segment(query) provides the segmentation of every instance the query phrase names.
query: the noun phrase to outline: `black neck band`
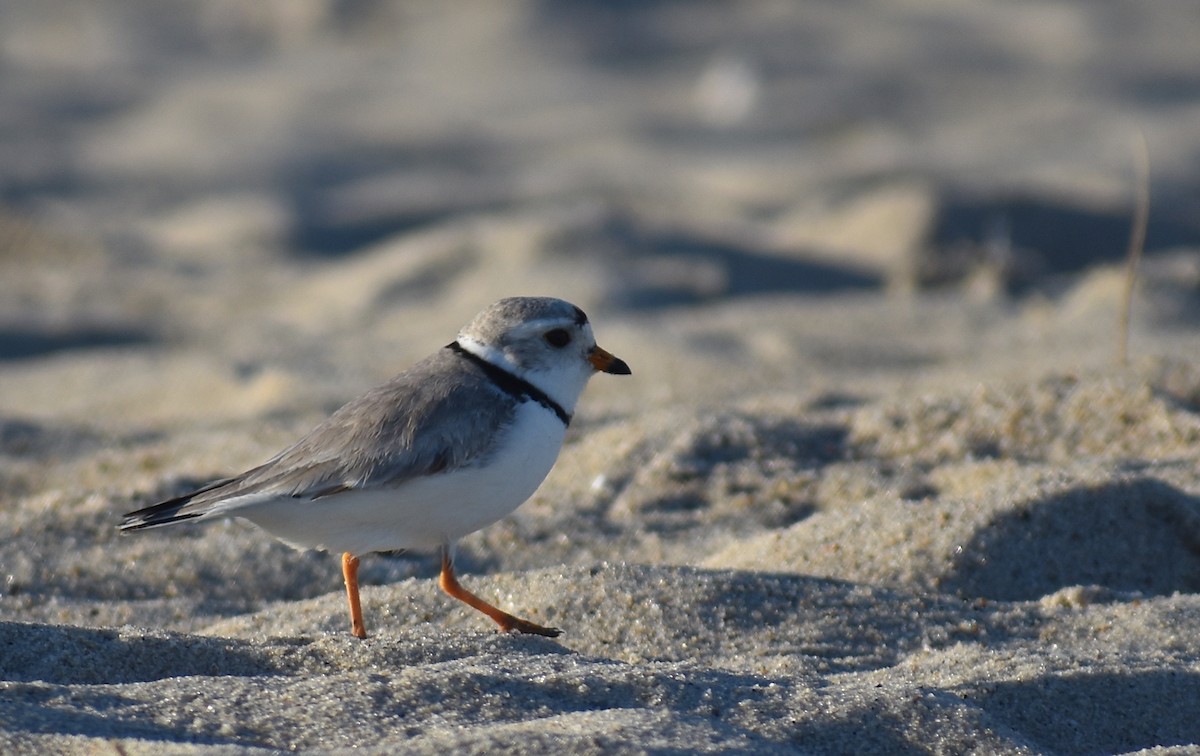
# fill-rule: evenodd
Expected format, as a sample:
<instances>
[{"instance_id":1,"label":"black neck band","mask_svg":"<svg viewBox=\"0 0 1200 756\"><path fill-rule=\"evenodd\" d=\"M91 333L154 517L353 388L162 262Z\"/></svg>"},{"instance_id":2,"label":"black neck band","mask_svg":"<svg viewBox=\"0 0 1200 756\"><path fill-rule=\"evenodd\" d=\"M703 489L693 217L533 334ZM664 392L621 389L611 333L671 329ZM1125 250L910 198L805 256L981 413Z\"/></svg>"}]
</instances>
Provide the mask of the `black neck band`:
<instances>
[{"instance_id":1,"label":"black neck band","mask_svg":"<svg viewBox=\"0 0 1200 756\"><path fill-rule=\"evenodd\" d=\"M456 341L446 345L448 349L478 366L491 381L504 392L518 399L532 399L553 412L566 427L570 424L571 416L562 407L545 393L527 381L491 363L466 349Z\"/></svg>"}]
</instances>

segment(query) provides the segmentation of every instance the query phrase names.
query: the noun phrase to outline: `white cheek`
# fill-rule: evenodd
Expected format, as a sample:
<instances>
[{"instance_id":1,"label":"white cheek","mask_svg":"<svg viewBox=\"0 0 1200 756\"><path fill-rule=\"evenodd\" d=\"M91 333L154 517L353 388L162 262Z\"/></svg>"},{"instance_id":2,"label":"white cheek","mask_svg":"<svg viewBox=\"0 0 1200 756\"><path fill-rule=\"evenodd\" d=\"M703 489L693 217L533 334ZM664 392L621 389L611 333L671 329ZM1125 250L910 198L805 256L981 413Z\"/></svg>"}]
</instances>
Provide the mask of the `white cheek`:
<instances>
[{"instance_id":1,"label":"white cheek","mask_svg":"<svg viewBox=\"0 0 1200 756\"><path fill-rule=\"evenodd\" d=\"M502 351L491 345L486 344L468 336L460 336L457 340L460 346L468 352L494 365L507 368L511 372L516 372L516 368Z\"/></svg>"}]
</instances>

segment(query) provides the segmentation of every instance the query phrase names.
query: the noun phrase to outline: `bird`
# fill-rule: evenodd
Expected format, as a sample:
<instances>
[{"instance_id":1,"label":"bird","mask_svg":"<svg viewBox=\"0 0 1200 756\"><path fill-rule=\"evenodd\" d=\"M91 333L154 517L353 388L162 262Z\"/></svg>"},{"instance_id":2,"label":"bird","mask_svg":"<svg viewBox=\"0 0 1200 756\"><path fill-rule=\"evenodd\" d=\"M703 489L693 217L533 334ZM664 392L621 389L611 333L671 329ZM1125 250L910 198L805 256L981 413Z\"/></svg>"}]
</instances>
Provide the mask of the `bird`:
<instances>
[{"instance_id":1,"label":"bird","mask_svg":"<svg viewBox=\"0 0 1200 756\"><path fill-rule=\"evenodd\" d=\"M631 375L628 363L598 346L584 310L564 300L547 297L510 297L484 308L448 345L342 406L305 436L264 463L185 494L126 514L117 526L123 534L193 521L240 516L293 547L340 553L353 637L366 638L357 577L361 556L379 551L440 550L439 586L445 593L490 617L502 631L556 637L562 632L512 615L468 591L458 580L454 565L455 541L508 515L533 494L554 465L580 395L593 374Z\"/></svg>"}]
</instances>

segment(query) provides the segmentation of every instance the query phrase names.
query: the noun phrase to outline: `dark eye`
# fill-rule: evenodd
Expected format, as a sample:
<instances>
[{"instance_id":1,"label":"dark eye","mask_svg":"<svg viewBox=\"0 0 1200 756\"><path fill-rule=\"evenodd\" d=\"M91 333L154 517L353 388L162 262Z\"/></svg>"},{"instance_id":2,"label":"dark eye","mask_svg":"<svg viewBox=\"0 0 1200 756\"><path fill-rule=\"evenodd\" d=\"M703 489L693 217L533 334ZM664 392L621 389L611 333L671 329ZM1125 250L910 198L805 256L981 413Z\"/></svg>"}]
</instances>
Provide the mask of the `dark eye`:
<instances>
[{"instance_id":1,"label":"dark eye","mask_svg":"<svg viewBox=\"0 0 1200 756\"><path fill-rule=\"evenodd\" d=\"M561 328L557 328L549 331L544 334L544 338L547 343L556 348L562 348L571 342L571 334L565 329Z\"/></svg>"}]
</instances>

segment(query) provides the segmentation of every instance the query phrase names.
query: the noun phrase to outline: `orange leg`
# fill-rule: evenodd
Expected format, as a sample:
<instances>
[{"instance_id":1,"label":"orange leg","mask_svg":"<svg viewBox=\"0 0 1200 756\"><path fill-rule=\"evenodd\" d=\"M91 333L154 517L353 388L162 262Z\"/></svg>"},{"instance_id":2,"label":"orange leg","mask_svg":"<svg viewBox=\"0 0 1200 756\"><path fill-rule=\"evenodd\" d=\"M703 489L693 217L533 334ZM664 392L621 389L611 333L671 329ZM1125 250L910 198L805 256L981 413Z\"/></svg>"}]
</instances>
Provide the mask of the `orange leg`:
<instances>
[{"instance_id":1,"label":"orange leg","mask_svg":"<svg viewBox=\"0 0 1200 756\"><path fill-rule=\"evenodd\" d=\"M555 638L561 634L560 629L544 627L516 617L488 603L467 590L459 583L455 574L449 546L442 548L442 564L439 585L444 592L485 614L498 624L502 632L517 632Z\"/></svg>"},{"instance_id":2,"label":"orange leg","mask_svg":"<svg viewBox=\"0 0 1200 756\"><path fill-rule=\"evenodd\" d=\"M367 635L363 621L358 586L357 573L360 559L348 552L342 554L342 567L345 585L350 609L352 625L352 633L356 638L365 639Z\"/></svg>"}]
</instances>

